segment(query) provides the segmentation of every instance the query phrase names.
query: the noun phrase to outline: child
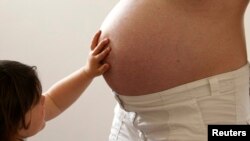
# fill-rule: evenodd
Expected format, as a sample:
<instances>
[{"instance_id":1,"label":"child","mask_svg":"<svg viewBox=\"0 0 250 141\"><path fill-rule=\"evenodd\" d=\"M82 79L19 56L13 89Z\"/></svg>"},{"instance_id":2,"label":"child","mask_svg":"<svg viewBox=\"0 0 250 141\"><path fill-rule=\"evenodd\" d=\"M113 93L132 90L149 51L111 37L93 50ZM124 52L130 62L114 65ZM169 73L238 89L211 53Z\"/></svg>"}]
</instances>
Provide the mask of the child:
<instances>
[{"instance_id":1,"label":"child","mask_svg":"<svg viewBox=\"0 0 250 141\"><path fill-rule=\"evenodd\" d=\"M76 100L92 81L94 77L101 75L110 68L109 64L103 62L111 50L107 45L109 44L109 39L104 39L98 43L101 32L99 31L94 37L92 41L90 54L86 65L54 85L46 92L42 95L42 88L34 67L29 66L15 61L0 60L0 141L21 141L25 138L34 135L42 129L45 125L45 121L52 119L60 114Z\"/></svg>"}]
</instances>

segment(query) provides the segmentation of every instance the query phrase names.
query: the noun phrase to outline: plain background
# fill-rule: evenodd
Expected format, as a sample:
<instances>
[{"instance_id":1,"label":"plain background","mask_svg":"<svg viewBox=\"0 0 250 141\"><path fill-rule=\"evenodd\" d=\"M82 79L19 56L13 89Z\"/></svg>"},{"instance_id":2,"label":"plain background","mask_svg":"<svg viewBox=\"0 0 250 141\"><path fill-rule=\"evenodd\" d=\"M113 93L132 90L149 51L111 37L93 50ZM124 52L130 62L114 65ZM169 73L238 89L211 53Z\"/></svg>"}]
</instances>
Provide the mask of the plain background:
<instances>
[{"instance_id":1,"label":"plain background","mask_svg":"<svg viewBox=\"0 0 250 141\"><path fill-rule=\"evenodd\" d=\"M90 48L90 42L94 34L99 28L107 15L112 8L119 0L38 0L0 0L0 59L6 59L17 60L30 65L37 65L38 71L43 87L44 92L53 84L57 81L76 70L85 64ZM47 122L46 128L38 134L30 138L29 141L67 141L71 140L78 141L107 141L113 116L113 110L115 103L114 99L109 88L105 82L102 75L94 80L92 84L84 93L79 100L75 103L59 117L51 121ZM250 8L248 8L245 17L245 23L247 43L249 49L250 43Z\"/></svg>"}]
</instances>

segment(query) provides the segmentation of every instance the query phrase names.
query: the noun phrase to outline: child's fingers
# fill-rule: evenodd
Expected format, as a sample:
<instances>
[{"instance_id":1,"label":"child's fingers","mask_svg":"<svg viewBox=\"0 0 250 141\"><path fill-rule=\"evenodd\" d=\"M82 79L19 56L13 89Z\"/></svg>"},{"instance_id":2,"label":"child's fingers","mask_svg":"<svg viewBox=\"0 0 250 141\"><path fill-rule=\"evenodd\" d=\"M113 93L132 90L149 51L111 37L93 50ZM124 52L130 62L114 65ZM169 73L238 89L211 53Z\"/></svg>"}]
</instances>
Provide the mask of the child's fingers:
<instances>
[{"instance_id":1,"label":"child's fingers","mask_svg":"<svg viewBox=\"0 0 250 141\"><path fill-rule=\"evenodd\" d=\"M106 63L104 64L99 68L99 72L102 74L107 71L110 67L110 65Z\"/></svg>"},{"instance_id":2,"label":"child's fingers","mask_svg":"<svg viewBox=\"0 0 250 141\"><path fill-rule=\"evenodd\" d=\"M97 45L93 51L93 55L96 55L103 51L104 47L106 47L109 42L109 39L105 39L103 40Z\"/></svg>"},{"instance_id":3,"label":"child's fingers","mask_svg":"<svg viewBox=\"0 0 250 141\"><path fill-rule=\"evenodd\" d=\"M101 34L101 33L100 29L94 36L94 38L92 40L91 46L91 50L93 50L98 44L99 38Z\"/></svg>"},{"instance_id":4,"label":"child's fingers","mask_svg":"<svg viewBox=\"0 0 250 141\"><path fill-rule=\"evenodd\" d=\"M97 55L96 56L97 60L100 61L102 61L105 57L106 59L106 55L107 57L109 53L110 53L111 49L112 48L108 47L107 48Z\"/></svg>"}]
</instances>

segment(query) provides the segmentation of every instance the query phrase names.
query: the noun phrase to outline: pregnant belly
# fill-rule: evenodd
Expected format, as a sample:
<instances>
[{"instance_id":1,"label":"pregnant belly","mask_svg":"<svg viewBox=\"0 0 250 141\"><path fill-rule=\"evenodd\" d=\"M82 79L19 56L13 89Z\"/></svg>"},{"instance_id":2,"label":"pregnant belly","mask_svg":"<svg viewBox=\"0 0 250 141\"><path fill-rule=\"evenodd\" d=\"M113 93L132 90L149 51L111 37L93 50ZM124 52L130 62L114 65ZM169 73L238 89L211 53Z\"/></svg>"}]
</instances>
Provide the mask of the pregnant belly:
<instances>
[{"instance_id":1,"label":"pregnant belly","mask_svg":"<svg viewBox=\"0 0 250 141\"><path fill-rule=\"evenodd\" d=\"M107 17L101 27L103 33L101 38L108 37L111 41L110 46L112 47L112 51L106 61L111 64L111 69L103 75L110 88L121 95L143 95L163 90L201 78L216 73L225 71L225 68L210 66L215 64L216 60L221 60L221 63L228 64L223 60L228 60L228 58L218 58L219 54L213 53L213 56L207 52L211 52L216 45L221 43L221 41L215 41L213 42L206 40L215 36L218 31L217 29L204 28L204 23L200 23L192 19L188 19L176 11L164 1L138 0L121 0L114 8ZM208 22L206 27L211 27ZM220 49L216 49L220 54ZM208 34L208 29L211 34Z\"/></svg>"}]
</instances>

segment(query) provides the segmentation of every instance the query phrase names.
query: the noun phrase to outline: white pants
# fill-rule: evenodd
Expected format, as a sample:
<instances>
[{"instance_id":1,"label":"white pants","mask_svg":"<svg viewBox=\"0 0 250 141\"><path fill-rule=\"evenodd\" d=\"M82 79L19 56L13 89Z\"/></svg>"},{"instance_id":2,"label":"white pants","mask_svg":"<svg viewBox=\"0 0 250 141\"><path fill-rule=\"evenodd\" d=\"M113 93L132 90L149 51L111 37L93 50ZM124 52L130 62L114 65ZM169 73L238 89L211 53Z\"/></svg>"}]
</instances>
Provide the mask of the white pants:
<instances>
[{"instance_id":1,"label":"white pants","mask_svg":"<svg viewBox=\"0 0 250 141\"><path fill-rule=\"evenodd\" d=\"M249 120L250 107L249 102L249 64L248 64L239 69L231 72L221 74L196 81L160 92L141 96L123 96L115 93L115 98L117 99L118 103L115 109L115 114L112 126L111 133L109 137L109 141L207 141L207 124L247 124Z\"/></svg>"}]
</instances>

